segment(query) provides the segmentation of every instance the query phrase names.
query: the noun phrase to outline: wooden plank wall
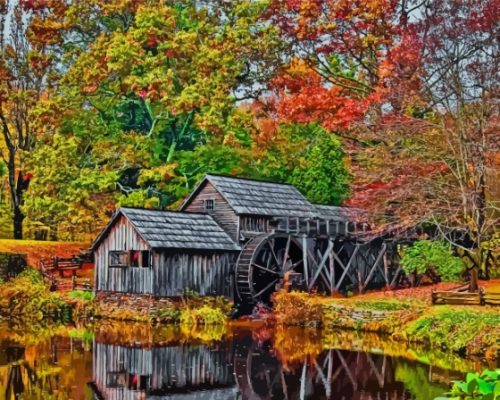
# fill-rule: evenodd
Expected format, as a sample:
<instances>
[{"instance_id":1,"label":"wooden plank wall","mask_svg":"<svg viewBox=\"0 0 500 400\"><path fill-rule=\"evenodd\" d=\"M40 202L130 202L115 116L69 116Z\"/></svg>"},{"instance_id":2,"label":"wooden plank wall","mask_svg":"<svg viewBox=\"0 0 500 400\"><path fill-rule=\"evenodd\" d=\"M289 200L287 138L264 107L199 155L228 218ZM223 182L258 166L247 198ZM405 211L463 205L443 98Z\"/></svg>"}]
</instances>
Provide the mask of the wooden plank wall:
<instances>
[{"instance_id":1,"label":"wooden plank wall","mask_svg":"<svg viewBox=\"0 0 500 400\"><path fill-rule=\"evenodd\" d=\"M234 253L211 253L201 254L176 252L175 250L154 254L154 275L153 290L155 295L162 296L180 296L188 289L195 291L201 295L222 295L233 299L234 287L234 283L232 278L232 274L237 255Z\"/></svg>"},{"instance_id":2,"label":"wooden plank wall","mask_svg":"<svg viewBox=\"0 0 500 400\"><path fill-rule=\"evenodd\" d=\"M221 195L210 182L207 182L201 190L183 210L187 212L206 213L210 214L214 219L229 235L232 239L236 241L238 237L238 216ZM207 212L204 207L204 200L208 200L213 199L214 201L215 209Z\"/></svg>"},{"instance_id":3,"label":"wooden plank wall","mask_svg":"<svg viewBox=\"0 0 500 400\"><path fill-rule=\"evenodd\" d=\"M120 216L122 217L116 222L95 252L95 288L99 291L112 291L132 293L152 293L152 278L153 270L148 268L108 268L108 252L114 250L118 251L135 250L150 250L150 246L144 241L124 216Z\"/></svg>"},{"instance_id":4,"label":"wooden plank wall","mask_svg":"<svg viewBox=\"0 0 500 400\"><path fill-rule=\"evenodd\" d=\"M103 397L109 400L135 400L151 391L157 394L174 390L184 389L196 392L198 388L205 391L208 385L219 387L227 387L235 385L232 363L232 350L229 344L214 348L207 346L181 346L142 348L134 348L94 342L93 351L93 381ZM139 391L131 390L126 387L109 387L108 377L110 373L121 373L142 375L149 378L148 389Z\"/></svg>"},{"instance_id":5,"label":"wooden plank wall","mask_svg":"<svg viewBox=\"0 0 500 400\"><path fill-rule=\"evenodd\" d=\"M239 225L240 232L270 232L270 228L269 224L270 218L263 217L249 216L239 216L240 220Z\"/></svg>"},{"instance_id":6,"label":"wooden plank wall","mask_svg":"<svg viewBox=\"0 0 500 400\"><path fill-rule=\"evenodd\" d=\"M153 349L153 373L151 381L151 388L154 390L166 390L170 387L182 388L187 387L195 388L206 385L219 386L229 386L235 383L233 375L232 356L229 346L225 345L218 348L213 348L206 346L201 346L189 347L185 346L173 347L162 347Z\"/></svg>"}]
</instances>

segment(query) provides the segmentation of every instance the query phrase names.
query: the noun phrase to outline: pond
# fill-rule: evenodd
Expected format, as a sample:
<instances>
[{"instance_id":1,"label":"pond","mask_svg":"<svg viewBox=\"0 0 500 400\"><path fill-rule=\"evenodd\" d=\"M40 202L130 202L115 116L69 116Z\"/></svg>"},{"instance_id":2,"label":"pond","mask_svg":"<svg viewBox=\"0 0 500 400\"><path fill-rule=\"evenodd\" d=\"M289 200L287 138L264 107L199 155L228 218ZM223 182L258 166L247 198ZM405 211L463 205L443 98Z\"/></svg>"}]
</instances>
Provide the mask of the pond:
<instances>
[{"instance_id":1,"label":"pond","mask_svg":"<svg viewBox=\"0 0 500 400\"><path fill-rule=\"evenodd\" d=\"M190 399L361 399L432 399L446 391L449 380L462 378L466 370L477 370L488 366L478 361L407 348L374 335L360 336L352 332L323 332L301 329L278 329L263 327L223 327L201 330L182 327L151 328L143 325L126 324L96 325L89 327L52 327L24 333L17 328L0 327L0 398L4 399Z\"/></svg>"}]
</instances>

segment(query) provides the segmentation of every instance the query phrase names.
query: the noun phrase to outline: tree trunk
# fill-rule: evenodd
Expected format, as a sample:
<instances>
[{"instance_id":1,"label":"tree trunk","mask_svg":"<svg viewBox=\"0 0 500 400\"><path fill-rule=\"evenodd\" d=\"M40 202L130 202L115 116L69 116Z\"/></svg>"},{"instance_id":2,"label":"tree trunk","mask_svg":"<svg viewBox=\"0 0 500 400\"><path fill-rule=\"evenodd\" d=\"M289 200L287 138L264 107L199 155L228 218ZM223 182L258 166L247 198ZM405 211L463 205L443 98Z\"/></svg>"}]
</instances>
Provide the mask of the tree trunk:
<instances>
[{"instance_id":1,"label":"tree trunk","mask_svg":"<svg viewBox=\"0 0 500 400\"><path fill-rule=\"evenodd\" d=\"M22 212L19 206L14 206L13 211L14 211L13 216L13 221L14 239L23 239L23 224L25 217L25 216Z\"/></svg>"}]
</instances>

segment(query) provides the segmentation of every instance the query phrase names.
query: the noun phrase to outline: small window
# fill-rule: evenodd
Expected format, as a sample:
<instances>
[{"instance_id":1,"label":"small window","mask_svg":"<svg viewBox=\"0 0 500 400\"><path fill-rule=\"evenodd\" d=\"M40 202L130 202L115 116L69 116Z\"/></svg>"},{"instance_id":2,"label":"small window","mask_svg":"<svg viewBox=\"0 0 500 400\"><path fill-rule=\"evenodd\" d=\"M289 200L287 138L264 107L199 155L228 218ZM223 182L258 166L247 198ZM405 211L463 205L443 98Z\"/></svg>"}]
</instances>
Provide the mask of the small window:
<instances>
[{"instance_id":1,"label":"small window","mask_svg":"<svg viewBox=\"0 0 500 400\"><path fill-rule=\"evenodd\" d=\"M149 251L141 251L131 250L130 253L130 265L131 267L142 268L147 268L151 267L151 252Z\"/></svg>"},{"instance_id":2,"label":"small window","mask_svg":"<svg viewBox=\"0 0 500 400\"><path fill-rule=\"evenodd\" d=\"M127 386L127 379L128 375L127 372L109 372L108 371L107 376L106 384L108 388L123 388Z\"/></svg>"},{"instance_id":3,"label":"small window","mask_svg":"<svg viewBox=\"0 0 500 400\"><path fill-rule=\"evenodd\" d=\"M208 199L204 201L204 206L205 210L214 210L215 208L215 201L212 199Z\"/></svg>"},{"instance_id":4,"label":"small window","mask_svg":"<svg viewBox=\"0 0 500 400\"><path fill-rule=\"evenodd\" d=\"M149 268L152 266L151 263L151 252L149 251L142 251L142 267L145 268Z\"/></svg>"},{"instance_id":5,"label":"small window","mask_svg":"<svg viewBox=\"0 0 500 400\"><path fill-rule=\"evenodd\" d=\"M129 252L125 251L110 251L109 254L109 267L112 268L123 268L128 266L129 264Z\"/></svg>"},{"instance_id":6,"label":"small window","mask_svg":"<svg viewBox=\"0 0 500 400\"><path fill-rule=\"evenodd\" d=\"M127 386L129 390L134 390L139 391L148 390L150 386L150 377L149 375L145 375L133 374L129 373L128 378L128 384Z\"/></svg>"}]
</instances>

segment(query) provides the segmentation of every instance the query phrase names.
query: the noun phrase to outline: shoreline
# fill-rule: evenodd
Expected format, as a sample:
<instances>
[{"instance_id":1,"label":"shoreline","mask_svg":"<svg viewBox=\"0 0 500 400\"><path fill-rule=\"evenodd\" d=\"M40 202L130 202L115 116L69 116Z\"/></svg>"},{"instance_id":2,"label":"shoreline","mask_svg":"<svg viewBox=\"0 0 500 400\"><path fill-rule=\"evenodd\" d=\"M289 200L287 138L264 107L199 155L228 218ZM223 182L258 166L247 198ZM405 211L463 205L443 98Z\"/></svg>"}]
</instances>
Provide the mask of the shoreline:
<instances>
[{"instance_id":1,"label":"shoreline","mask_svg":"<svg viewBox=\"0 0 500 400\"><path fill-rule=\"evenodd\" d=\"M256 316L265 320L264 325L300 326L321 328L325 331L373 332L389 336L391 341L424 344L431 349L442 350L468 357L481 356L489 360L500 360L500 309L488 306L432 306L421 299L409 297L401 298L383 298L380 294L362 295L350 298L334 298L298 292L276 292L273 311ZM0 320L31 324L52 322L63 324L69 324L78 319L94 319L104 323L116 321L139 322L150 324L193 326L199 328L229 324L246 324L245 319L235 322L229 322L233 304L223 297L188 296L178 299L165 299L154 307L139 307L135 297L119 296L115 303L86 292L51 293L37 271L29 270L0 287ZM148 298L149 304L156 299Z\"/></svg>"},{"instance_id":2,"label":"shoreline","mask_svg":"<svg viewBox=\"0 0 500 400\"><path fill-rule=\"evenodd\" d=\"M381 299L369 301L362 297L343 299L310 295L303 293L293 292L291 293L277 293L274 298L275 304L274 311L277 323L286 326L314 326L334 330L351 330L357 332L369 332L389 335L392 340L399 342L422 344L438 350L446 350L461 356L482 356L489 360L500 360L500 309L486 306L431 306L417 299L408 299L404 301L397 299Z\"/></svg>"}]
</instances>

